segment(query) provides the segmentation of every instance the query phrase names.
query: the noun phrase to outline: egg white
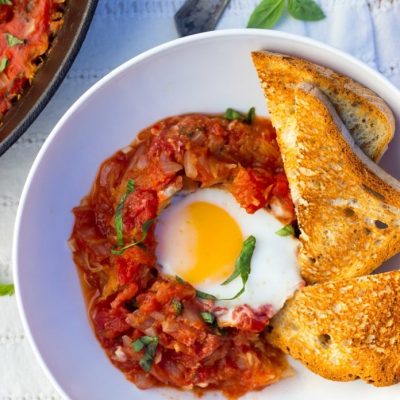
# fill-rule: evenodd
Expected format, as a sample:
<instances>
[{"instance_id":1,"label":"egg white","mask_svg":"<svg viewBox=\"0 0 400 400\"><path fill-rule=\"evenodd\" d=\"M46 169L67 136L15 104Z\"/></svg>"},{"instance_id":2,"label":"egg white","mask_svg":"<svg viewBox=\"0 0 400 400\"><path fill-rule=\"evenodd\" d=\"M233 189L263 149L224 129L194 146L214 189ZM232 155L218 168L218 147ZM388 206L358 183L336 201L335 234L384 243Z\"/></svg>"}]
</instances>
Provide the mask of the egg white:
<instances>
[{"instance_id":1,"label":"egg white","mask_svg":"<svg viewBox=\"0 0 400 400\"><path fill-rule=\"evenodd\" d=\"M178 275L172 264L176 264L177 252L181 252L180 262L185 263L185 246L194 238L182 229L177 224L183 211L189 204L197 202L207 202L220 207L230 214L240 228L244 239L252 235L256 238L256 245L251 261L251 270L244 293L234 300L217 300L216 305L227 310L218 314L218 322L224 325L235 326L232 313L237 306L246 305L255 310L263 306L269 306L272 314L280 310L287 298L291 297L296 290L303 285L298 266L297 257L299 241L291 236L280 236L275 233L284 226L267 210L261 209L252 214L247 213L237 202L232 194L222 189L209 188L199 190L182 198L176 198L169 207L162 212L159 218L156 229L156 237L158 244L156 255L164 273L173 276ZM226 285L208 279L194 285L195 288L221 299L233 297L242 288L242 281L239 277Z\"/></svg>"}]
</instances>

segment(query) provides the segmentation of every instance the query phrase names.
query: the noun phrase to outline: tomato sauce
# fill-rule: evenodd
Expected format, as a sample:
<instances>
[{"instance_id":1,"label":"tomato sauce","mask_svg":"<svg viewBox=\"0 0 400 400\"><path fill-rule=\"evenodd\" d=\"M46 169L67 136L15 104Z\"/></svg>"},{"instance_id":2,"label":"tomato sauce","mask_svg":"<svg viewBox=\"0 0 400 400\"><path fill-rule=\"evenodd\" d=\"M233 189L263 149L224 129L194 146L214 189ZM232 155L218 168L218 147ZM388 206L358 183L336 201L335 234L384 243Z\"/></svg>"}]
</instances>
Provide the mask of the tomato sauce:
<instances>
[{"instance_id":1,"label":"tomato sauce","mask_svg":"<svg viewBox=\"0 0 400 400\"><path fill-rule=\"evenodd\" d=\"M0 118L4 115L30 84L37 70L40 66L53 38L62 25L63 21L63 10L65 0L14 0L0 5Z\"/></svg>"},{"instance_id":2,"label":"tomato sauce","mask_svg":"<svg viewBox=\"0 0 400 400\"><path fill-rule=\"evenodd\" d=\"M231 192L241 206L251 213L263 207L267 208L286 224L296 220L274 130L269 120L257 117L252 123L215 116L191 114L167 118L142 131L133 144L115 154L102 164L90 192L74 210L75 222L69 243L86 291L89 315L95 334L113 364L125 373L127 378L143 389L165 385L201 393L207 390L221 390L228 398L236 398L251 390L259 390L279 380L287 373L288 365L282 353L267 343L261 336L268 321L260 319L249 310L244 310L242 324L235 328L221 328L215 323L206 322L200 314L212 310L212 300L201 298L191 285L163 275L155 256L156 243L154 235L155 222L144 232L143 227L147 222L155 220L176 193L190 192L198 188L217 186ZM121 242L125 244L140 242L120 252ZM134 190L127 189L134 181ZM123 228L117 234L119 223Z\"/></svg>"}]
</instances>

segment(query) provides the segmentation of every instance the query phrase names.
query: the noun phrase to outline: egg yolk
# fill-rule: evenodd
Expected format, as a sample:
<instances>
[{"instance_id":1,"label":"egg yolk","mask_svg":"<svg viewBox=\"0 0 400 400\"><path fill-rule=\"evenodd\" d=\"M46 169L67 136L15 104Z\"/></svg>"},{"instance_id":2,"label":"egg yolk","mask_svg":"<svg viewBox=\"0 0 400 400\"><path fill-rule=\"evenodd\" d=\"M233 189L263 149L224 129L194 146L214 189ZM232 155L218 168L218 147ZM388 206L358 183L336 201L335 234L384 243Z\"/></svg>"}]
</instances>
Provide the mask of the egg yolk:
<instances>
[{"instance_id":1,"label":"egg yolk","mask_svg":"<svg viewBox=\"0 0 400 400\"><path fill-rule=\"evenodd\" d=\"M222 281L228 278L232 274L236 260L240 254L243 241L243 237L239 226L229 213L220 207L207 202L197 202L189 204L185 207L184 214L184 225L180 230L182 234L187 234L187 236L192 238L186 250L186 265L181 265L177 271L179 275L185 280L193 284L199 283L207 280L216 281Z\"/></svg>"}]
</instances>

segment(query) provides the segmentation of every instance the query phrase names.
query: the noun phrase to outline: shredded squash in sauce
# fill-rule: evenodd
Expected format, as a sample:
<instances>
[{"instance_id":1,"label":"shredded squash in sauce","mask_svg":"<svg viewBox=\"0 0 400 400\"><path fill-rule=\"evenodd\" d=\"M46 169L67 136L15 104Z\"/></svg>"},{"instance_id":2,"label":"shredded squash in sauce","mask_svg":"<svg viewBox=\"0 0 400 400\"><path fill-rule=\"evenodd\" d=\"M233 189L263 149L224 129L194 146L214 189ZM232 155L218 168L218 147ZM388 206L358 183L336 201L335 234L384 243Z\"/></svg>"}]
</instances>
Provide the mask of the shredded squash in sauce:
<instances>
[{"instance_id":1,"label":"shredded squash in sauce","mask_svg":"<svg viewBox=\"0 0 400 400\"><path fill-rule=\"evenodd\" d=\"M66 0L3 0L0 5L0 118L7 112L29 86L34 78L35 73L43 62L53 39L63 24L63 12Z\"/></svg>"},{"instance_id":2,"label":"shredded squash in sauce","mask_svg":"<svg viewBox=\"0 0 400 400\"><path fill-rule=\"evenodd\" d=\"M89 314L95 334L113 364L125 373L127 378L143 389L165 385L200 393L206 390L221 390L228 398L236 398L249 391L261 389L281 379L288 371L288 365L282 353L264 340L262 335L267 323L249 308L238 328L219 328L211 313L211 299L182 280L163 275L155 256L156 243L154 233L157 215L167 206L175 194L193 191L199 188L218 186L232 193L239 204L251 214L264 206L283 222L290 223L296 219L274 132L269 120L258 118L249 121L197 114L167 118L142 131L132 145L116 153L102 164L90 192L74 210L75 223L69 243L85 289ZM122 246L130 243L138 244L121 251Z\"/></svg>"}]
</instances>

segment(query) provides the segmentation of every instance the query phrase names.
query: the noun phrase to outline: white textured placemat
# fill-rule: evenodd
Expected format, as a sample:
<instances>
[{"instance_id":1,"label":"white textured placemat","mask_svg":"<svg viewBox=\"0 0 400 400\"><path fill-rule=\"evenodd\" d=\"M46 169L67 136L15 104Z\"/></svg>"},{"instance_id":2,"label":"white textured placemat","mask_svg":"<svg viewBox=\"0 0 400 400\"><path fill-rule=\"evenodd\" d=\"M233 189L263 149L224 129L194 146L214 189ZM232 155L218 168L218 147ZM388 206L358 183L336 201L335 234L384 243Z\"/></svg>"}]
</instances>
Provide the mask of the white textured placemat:
<instances>
[{"instance_id":1,"label":"white textured placemat","mask_svg":"<svg viewBox=\"0 0 400 400\"><path fill-rule=\"evenodd\" d=\"M116 66L143 51L177 37L172 17L184 0L100 0L90 31L78 57L62 86L42 114L23 136L0 160L0 281L12 281L11 249L13 226L21 190L29 169L39 149L56 122L69 106L92 84ZM279 23L276 29L308 36L325 42L346 51L380 71L395 84L400 87L400 0L319 0L327 16L326 20L314 23L305 23L288 18ZM20 322L14 297L0 298L0 400L39 400L60 398L41 370L33 356ZM232 0L217 28L243 28L259 0Z\"/></svg>"}]
</instances>

